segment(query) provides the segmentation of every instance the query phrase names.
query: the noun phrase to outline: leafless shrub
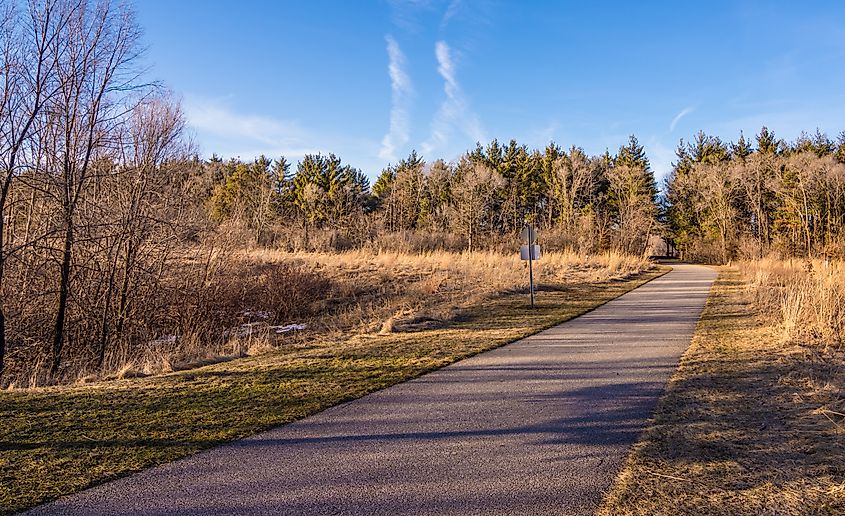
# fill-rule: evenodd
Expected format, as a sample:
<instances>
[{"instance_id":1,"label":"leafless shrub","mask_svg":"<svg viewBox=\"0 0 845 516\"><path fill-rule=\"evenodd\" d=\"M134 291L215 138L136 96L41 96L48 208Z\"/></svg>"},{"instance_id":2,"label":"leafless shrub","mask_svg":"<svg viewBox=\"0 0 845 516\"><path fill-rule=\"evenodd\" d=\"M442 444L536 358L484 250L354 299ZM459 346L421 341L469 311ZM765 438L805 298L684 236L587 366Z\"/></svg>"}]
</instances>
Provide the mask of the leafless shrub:
<instances>
[{"instance_id":1,"label":"leafless shrub","mask_svg":"<svg viewBox=\"0 0 845 516\"><path fill-rule=\"evenodd\" d=\"M39 323L50 321L37 315L49 312L42 307L30 306L29 315L35 319L26 326L32 330L30 334L19 333L9 357L6 384L37 385L58 381L72 381L89 376L110 377L165 372L180 364L245 354L268 348L268 326L296 322L313 317L313 303L326 297L331 285L327 280L294 264L258 263L216 255L213 250L205 250L206 262L183 257L170 264L166 273L156 285L135 289L131 312L127 314L119 335L105 351L102 363L98 363L96 342L85 338L87 334L98 332L98 311L78 312L69 328L75 337L68 340L67 357L58 377L44 369L46 362L45 340L49 335ZM240 334L247 325L261 323L254 334ZM17 320L27 320L23 313L16 313Z\"/></svg>"}]
</instances>

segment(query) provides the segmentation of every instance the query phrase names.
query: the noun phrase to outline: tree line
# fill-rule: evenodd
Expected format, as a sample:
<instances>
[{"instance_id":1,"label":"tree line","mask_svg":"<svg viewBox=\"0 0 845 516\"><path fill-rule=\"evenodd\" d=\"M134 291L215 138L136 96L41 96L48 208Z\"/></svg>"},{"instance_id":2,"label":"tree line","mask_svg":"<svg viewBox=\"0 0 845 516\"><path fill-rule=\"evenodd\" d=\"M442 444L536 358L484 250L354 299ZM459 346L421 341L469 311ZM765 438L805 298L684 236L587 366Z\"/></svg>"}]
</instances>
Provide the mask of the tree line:
<instances>
[{"instance_id":1,"label":"tree line","mask_svg":"<svg viewBox=\"0 0 845 516\"><path fill-rule=\"evenodd\" d=\"M316 232L332 231L337 246L358 247L376 244L387 234L454 235L459 249L476 250L511 238L529 222L552 231L547 240L588 252L612 248L629 253L645 252L649 235L655 231L658 210L656 181L642 146L633 135L616 153L591 156L575 145L566 150L551 142L544 150L532 150L514 140L504 146L495 139L485 146L479 145L451 163L439 158L429 163L413 150L407 158L385 168L371 186L366 175L332 155L306 155L293 170L285 157L272 161L262 156L250 163L213 157L205 164L214 184L208 202L216 222L246 226L255 243L275 245L271 227L298 228L299 238L284 238L284 245L297 249L313 249L317 244L308 238Z\"/></svg>"},{"instance_id":2,"label":"tree line","mask_svg":"<svg viewBox=\"0 0 845 516\"><path fill-rule=\"evenodd\" d=\"M845 253L845 132L834 141L819 131L811 135L803 133L792 143L779 139L765 126L751 142L742 135L735 143L725 143L717 137L699 132L691 143L679 143L676 162L666 182L664 205L666 234L684 258L724 263L737 258L753 259L769 255L832 258L842 258Z\"/></svg>"}]
</instances>

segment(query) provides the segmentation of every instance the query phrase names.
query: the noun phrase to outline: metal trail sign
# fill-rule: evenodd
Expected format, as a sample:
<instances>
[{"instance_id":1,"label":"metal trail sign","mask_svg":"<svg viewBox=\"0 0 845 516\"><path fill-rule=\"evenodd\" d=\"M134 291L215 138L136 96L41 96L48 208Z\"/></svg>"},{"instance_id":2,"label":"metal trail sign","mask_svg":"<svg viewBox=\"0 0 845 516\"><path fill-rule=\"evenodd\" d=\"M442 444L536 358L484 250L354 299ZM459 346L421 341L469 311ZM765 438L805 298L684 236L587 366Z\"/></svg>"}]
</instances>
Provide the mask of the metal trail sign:
<instances>
[{"instance_id":1,"label":"metal trail sign","mask_svg":"<svg viewBox=\"0 0 845 516\"><path fill-rule=\"evenodd\" d=\"M529 223L522 231L520 236L525 245L521 245L520 250L520 256L521 260L527 260L529 264L529 284L531 307L535 308L535 299L533 275L533 261L539 259L540 255L540 246L535 244L537 237L536 229Z\"/></svg>"},{"instance_id":2,"label":"metal trail sign","mask_svg":"<svg viewBox=\"0 0 845 516\"><path fill-rule=\"evenodd\" d=\"M537 241L537 233L535 228L531 224L527 224L525 228L521 231L520 236L523 243L530 245Z\"/></svg>"}]
</instances>

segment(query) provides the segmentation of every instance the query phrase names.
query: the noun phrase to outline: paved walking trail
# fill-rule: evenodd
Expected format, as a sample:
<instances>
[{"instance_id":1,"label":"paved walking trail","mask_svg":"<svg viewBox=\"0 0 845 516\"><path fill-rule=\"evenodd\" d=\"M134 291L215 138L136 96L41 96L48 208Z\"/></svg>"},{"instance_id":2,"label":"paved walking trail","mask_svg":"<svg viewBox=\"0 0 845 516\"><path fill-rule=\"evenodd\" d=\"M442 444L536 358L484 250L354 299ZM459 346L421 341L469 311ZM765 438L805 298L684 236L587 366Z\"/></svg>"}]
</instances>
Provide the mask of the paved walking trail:
<instances>
[{"instance_id":1,"label":"paved walking trail","mask_svg":"<svg viewBox=\"0 0 845 516\"><path fill-rule=\"evenodd\" d=\"M619 470L629 448L644 427L680 358L689 343L716 272L701 266L679 265L671 272L583 316L513 344L470 358L419 378L333 408L303 420L73 495L33 511L45 514L478 514L591 514Z\"/></svg>"}]
</instances>

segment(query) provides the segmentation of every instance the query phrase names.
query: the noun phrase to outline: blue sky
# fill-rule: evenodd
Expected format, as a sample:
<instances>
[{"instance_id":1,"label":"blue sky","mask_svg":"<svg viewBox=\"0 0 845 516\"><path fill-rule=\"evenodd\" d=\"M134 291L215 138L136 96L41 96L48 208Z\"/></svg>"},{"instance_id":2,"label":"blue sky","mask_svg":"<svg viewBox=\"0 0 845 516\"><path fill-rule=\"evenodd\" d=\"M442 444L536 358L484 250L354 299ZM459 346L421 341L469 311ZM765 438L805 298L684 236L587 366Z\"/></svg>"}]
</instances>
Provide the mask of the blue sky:
<instances>
[{"instance_id":1,"label":"blue sky","mask_svg":"<svg viewBox=\"0 0 845 516\"><path fill-rule=\"evenodd\" d=\"M845 2L560 2L484 0L281 1L141 0L135 2L151 75L181 96L194 140L203 155L287 157L294 160L309 152L332 152L374 178L384 166L417 149L427 159L453 159L479 141L516 139L533 147L544 147L551 139L562 146L579 145L592 154L615 149L634 133L645 147L658 177L668 172L679 138L689 139L700 129L728 140L756 134L763 124L788 140L817 128L833 136L845 129Z\"/></svg>"}]
</instances>

